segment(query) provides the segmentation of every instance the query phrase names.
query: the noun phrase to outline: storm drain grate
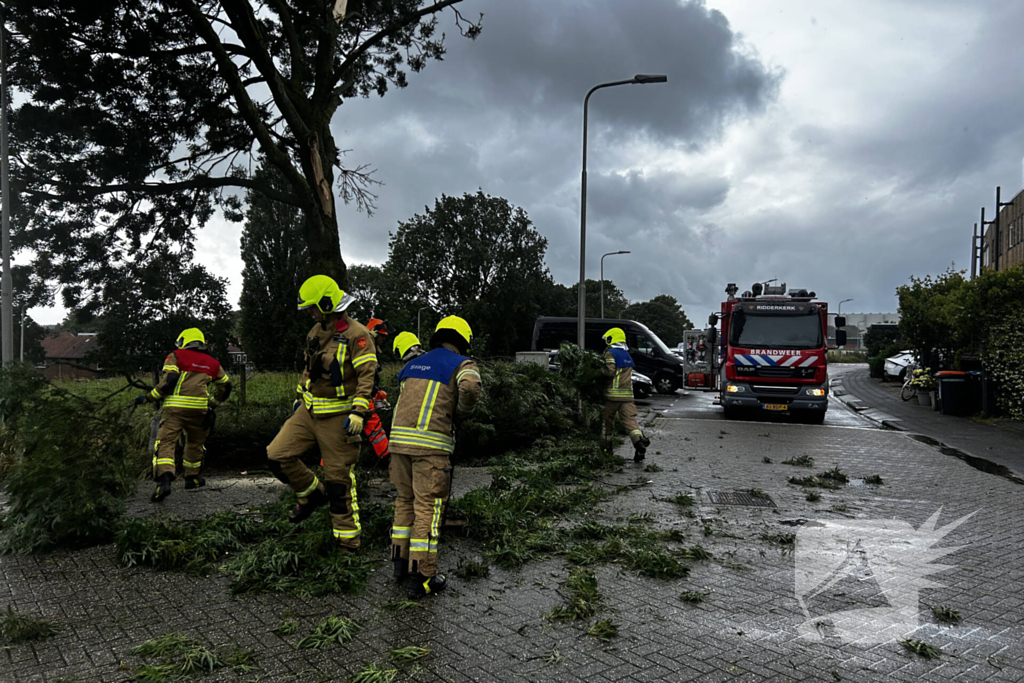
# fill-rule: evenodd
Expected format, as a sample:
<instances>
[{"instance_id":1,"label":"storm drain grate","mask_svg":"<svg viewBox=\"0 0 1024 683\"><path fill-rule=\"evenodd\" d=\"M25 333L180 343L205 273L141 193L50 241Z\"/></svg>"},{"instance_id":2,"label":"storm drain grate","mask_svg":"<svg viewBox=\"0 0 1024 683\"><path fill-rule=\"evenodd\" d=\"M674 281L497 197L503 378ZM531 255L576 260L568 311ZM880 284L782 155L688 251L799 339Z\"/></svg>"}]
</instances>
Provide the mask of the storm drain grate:
<instances>
[{"instance_id":1,"label":"storm drain grate","mask_svg":"<svg viewBox=\"0 0 1024 683\"><path fill-rule=\"evenodd\" d=\"M749 493L743 492L734 492L708 491L709 498L713 504L726 505L734 505L764 507L774 508L776 505L766 493L761 496L754 496Z\"/></svg>"}]
</instances>

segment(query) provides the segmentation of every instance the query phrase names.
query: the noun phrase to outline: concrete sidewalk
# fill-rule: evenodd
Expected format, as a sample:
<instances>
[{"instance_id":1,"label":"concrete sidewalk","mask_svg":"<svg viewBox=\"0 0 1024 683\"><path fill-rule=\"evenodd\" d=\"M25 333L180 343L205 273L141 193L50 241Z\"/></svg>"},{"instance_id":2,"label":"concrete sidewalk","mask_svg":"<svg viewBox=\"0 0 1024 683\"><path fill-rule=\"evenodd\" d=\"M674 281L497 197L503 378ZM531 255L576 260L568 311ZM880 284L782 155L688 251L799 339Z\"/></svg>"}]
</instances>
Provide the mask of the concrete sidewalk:
<instances>
[{"instance_id":1,"label":"concrete sidewalk","mask_svg":"<svg viewBox=\"0 0 1024 683\"><path fill-rule=\"evenodd\" d=\"M905 402L899 397L901 385L893 382L886 383L870 378L866 363L838 372L834 391L838 397L856 409L860 408L855 401L864 403L868 408L861 413L888 427L927 436L968 454L1003 466L1024 477L1024 423L1007 420L980 421L971 418L945 415L912 401Z\"/></svg>"}]
</instances>

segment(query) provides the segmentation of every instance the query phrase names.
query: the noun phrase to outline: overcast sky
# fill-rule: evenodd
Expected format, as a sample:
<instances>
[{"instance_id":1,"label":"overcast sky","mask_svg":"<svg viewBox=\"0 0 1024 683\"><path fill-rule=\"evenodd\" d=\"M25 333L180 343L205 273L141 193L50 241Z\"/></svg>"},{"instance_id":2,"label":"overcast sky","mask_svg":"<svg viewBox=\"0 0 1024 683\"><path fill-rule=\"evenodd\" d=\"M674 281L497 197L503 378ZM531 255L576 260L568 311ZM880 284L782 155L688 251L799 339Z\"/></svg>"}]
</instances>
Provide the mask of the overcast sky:
<instances>
[{"instance_id":1,"label":"overcast sky","mask_svg":"<svg viewBox=\"0 0 1024 683\"><path fill-rule=\"evenodd\" d=\"M1024 147L1024 103L1018 78L1024 69L1020 1L868 0L709 0L705 3L669 0L465 0L463 14L484 13L484 31L474 43L459 37L447 16L448 56L382 99L352 100L343 105L333 125L340 147L352 149L348 164L372 163L381 182L379 208L372 218L345 207L341 212L342 251L348 262L383 263L391 230L440 196L483 190L524 208L549 242L547 262L556 281L570 283L578 277L582 99L591 85L643 73L666 73L669 83L604 89L591 98L587 274L597 279L601 253L627 248L633 254L606 258L606 273L635 301L666 293L675 296L695 323L717 308L727 284L777 278L833 302L852 297L845 311L887 312L896 310L895 288L913 275L969 266L970 233L983 203L991 209L997 183L1009 198L1021 188ZM216 221L201 235L198 252L213 271L230 278L233 300L240 290L239 227ZM37 315L44 323L59 320L57 313Z\"/></svg>"}]
</instances>

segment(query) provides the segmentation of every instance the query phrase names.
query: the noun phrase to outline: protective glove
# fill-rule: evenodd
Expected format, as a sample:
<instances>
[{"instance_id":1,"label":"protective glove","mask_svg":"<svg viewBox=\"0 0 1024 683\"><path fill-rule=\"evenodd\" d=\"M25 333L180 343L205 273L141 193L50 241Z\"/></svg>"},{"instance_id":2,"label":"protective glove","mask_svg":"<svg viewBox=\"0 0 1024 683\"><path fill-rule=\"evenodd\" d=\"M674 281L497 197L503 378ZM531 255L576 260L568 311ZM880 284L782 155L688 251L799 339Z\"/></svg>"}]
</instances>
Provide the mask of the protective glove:
<instances>
[{"instance_id":1,"label":"protective glove","mask_svg":"<svg viewBox=\"0 0 1024 683\"><path fill-rule=\"evenodd\" d=\"M134 405L139 406L144 404L148 401L146 395L140 395L133 400Z\"/></svg>"},{"instance_id":2,"label":"protective glove","mask_svg":"<svg viewBox=\"0 0 1024 683\"><path fill-rule=\"evenodd\" d=\"M304 402L300 399L296 399L293 403L293 413L298 410L298 409L303 403Z\"/></svg>"},{"instance_id":3,"label":"protective glove","mask_svg":"<svg viewBox=\"0 0 1024 683\"><path fill-rule=\"evenodd\" d=\"M354 436L361 433L363 428L364 420L363 416L356 413L352 413L347 418L344 424L344 428L349 436Z\"/></svg>"}]
</instances>

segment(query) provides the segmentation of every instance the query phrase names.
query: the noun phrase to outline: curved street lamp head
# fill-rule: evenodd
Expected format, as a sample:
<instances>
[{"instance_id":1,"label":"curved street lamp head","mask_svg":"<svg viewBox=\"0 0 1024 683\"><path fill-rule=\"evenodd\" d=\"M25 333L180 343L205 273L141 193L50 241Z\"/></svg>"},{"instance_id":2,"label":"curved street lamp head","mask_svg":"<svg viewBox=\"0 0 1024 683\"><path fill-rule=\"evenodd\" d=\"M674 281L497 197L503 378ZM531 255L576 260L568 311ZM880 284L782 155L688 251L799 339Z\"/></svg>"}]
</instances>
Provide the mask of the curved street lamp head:
<instances>
[{"instance_id":1,"label":"curved street lamp head","mask_svg":"<svg viewBox=\"0 0 1024 683\"><path fill-rule=\"evenodd\" d=\"M619 254L628 254L632 253L628 250L622 250L615 253Z\"/></svg>"},{"instance_id":2,"label":"curved street lamp head","mask_svg":"<svg viewBox=\"0 0 1024 683\"><path fill-rule=\"evenodd\" d=\"M638 74L634 77L633 82L638 84L659 83L664 83L668 80L666 75L654 74Z\"/></svg>"}]
</instances>

